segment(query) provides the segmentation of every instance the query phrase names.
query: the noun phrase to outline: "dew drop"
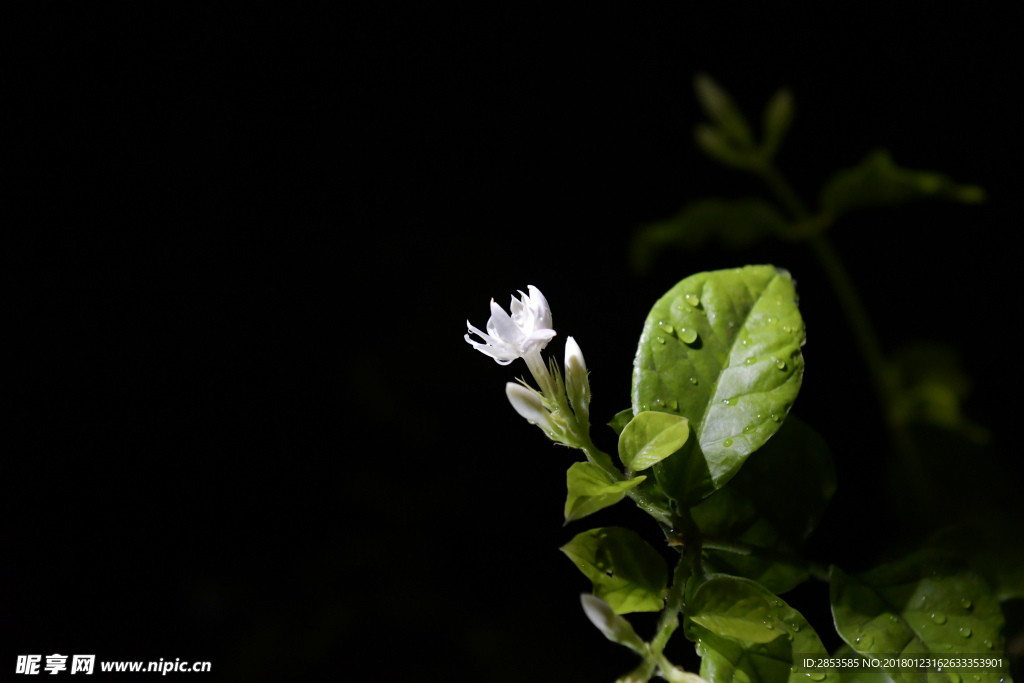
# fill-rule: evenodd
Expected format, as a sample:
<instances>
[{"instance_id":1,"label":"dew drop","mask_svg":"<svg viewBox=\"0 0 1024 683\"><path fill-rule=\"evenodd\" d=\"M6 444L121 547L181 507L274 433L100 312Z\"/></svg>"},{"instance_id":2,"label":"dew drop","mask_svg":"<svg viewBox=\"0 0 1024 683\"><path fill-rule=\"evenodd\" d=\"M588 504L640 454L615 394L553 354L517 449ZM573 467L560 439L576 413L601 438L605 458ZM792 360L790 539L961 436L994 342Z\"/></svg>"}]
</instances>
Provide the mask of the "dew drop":
<instances>
[{"instance_id":1,"label":"dew drop","mask_svg":"<svg viewBox=\"0 0 1024 683\"><path fill-rule=\"evenodd\" d=\"M825 680L826 676L824 673L816 672L808 674L808 675L811 680L817 681L821 681Z\"/></svg>"},{"instance_id":2,"label":"dew drop","mask_svg":"<svg viewBox=\"0 0 1024 683\"><path fill-rule=\"evenodd\" d=\"M984 640L983 643L987 649L993 649L993 644L992 642L988 640Z\"/></svg>"},{"instance_id":3,"label":"dew drop","mask_svg":"<svg viewBox=\"0 0 1024 683\"><path fill-rule=\"evenodd\" d=\"M698 380L696 377L691 377L690 379L690 383L694 385L697 385L699 381Z\"/></svg>"},{"instance_id":4,"label":"dew drop","mask_svg":"<svg viewBox=\"0 0 1024 683\"><path fill-rule=\"evenodd\" d=\"M772 414L771 417L774 422L779 422L779 418L776 414Z\"/></svg>"},{"instance_id":5,"label":"dew drop","mask_svg":"<svg viewBox=\"0 0 1024 683\"><path fill-rule=\"evenodd\" d=\"M656 341L660 344L666 344L665 339L659 336L657 338L656 336Z\"/></svg>"},{"instance_id":6,"label":"dew drop","mask_svg":"<svg viewBox=\"0 0 1024 683\"><path fill-rule=\"evenodd\" d=\"M734 327L735 323L734 321L730 321L728 324L728 325L730 328Z\"/></svg>"},{"instance_id":7,"label":"dew drop","mask_svg":"<svg viewBox=\"0 0 1024 683\"><path fill-rule=\"evenodd\" d=\"M972 606L972 601L968 598L964 598L960 601L964 609L970 609Z\"/></svg>"},{"instance_id":8,"label":"dew drop","mask_svg":"<svg viewBox=\"0 0 1024 683\"><path fill-rule=\"evenodd\" d=\"M944 650L948 650L952 649L952 645L948 643L937 643L936 646Z\"/></svg>"},{"instance_id":9,"label":"dew drop","mask_svg":"<svg viewBox=\"0 0 1024 683\"><path fill-rule=\"evenodd\" d=\"M951 682L952 683L961 683L961 679L959 675L955 673L950 673L949 675Z\"/></svg>"},{"instance_id":10,"label":"dew drop","mask_svg":"<svg viewBox=\"0 0 1024 683\"><path fill-rule=\"evenodd\" d=\"M769 317L767 319L767 324L772 324L775 322L773 318Z\"/></svg>"},{"instance_id":11,"label":"dew drop","mask_svg":"<svg viewBox=\"0 0 1024 683\"><path fill-rule=\"evenodd\" d=\"M671 399L668 404L670 408L674 411L678 411L678 403L675 399Z\"/></svg>"},{"instance_id":12,"label":"dew drop","mask_svg":"<svg viewBox=\"0 0 1024 683\"><path fill-rule=\"evenodd\" d=\"M800 630L800 625L792 622L791 626L791 630L794 632L799 632Z\"/></svg>"},{"instance_id":13,"label":"dew drop","mask_svg":"<svg viewBox=\"0 0 1024 683\"><path fill-rule=\"evenodd\" d=\"M732 405L732 399L727 399L729 398L725 399L724 398L723 403L726 405Z\"/></svg>"},{"instance_id":14,"label":"dew drop","mask_svg":"<svg viewBox=\"0 0 1024 683\"><path fill-rule=\"evenodd\" d=\"M753 430L753 426L749 425L747 426L745 426L743 430L744 433L749 433Z\"/></svg>"},{"instance_id":15,"label":"dew drop","mask_svg":"<svg viewBox=\"0 0 1024 683\"><path fill-rule=\"evenodd\" d=\"M970 638L972 634L972 632L970 628L965 626L960 629L960 634L965 638Z\"/></svg>"},{"instance_id":16,"label":"dew drop","mask_svg":"<svg viewBox=\"0 0 1024 683\"><path fill-rule=\"evenodd\" d=\"M744 339L742 340L741 341L742 345L746 345L748 344L748 340Z\"/></svg>"},{"instance_id":17,"label":"dew drop","mask_svg":"<svg viewBox=\"0 0 1024 683\"><path fill-rule=\"evenodd\" d=\"M773 624L768 621L764 621L763 623L766 629L771 630L773 630Z\"/></svg>"},{"instance_id":18,"label":"dew drop","mask_svg":"<svg viewBox=\"0 0 1024 683\"><path fill-rule=\"evenodd\" d=\"M659 325L661 325L664 332L670 335L674 333L674 327L670 324L666 324L662 322L659 322Z\"/></svg>"},{"instance_id":19,"label":"dew drop","mask_svg":"<svg viewBox=\"0 0 1024 683\"><path fill-rule=\"evenodd\" d=\"M785 362L779 359L776 359L775 362L776 367L780 370L786 370L787 367Z\"/></svg>"},{"instance_id":20,"label":"dew drop","mask_svg":"<svg viewBox=\"0 0 1024 683\"><path fill-rule=\"evenodd\" d=\"M745 364L750 365L752 365L755 361L756 360L752 357L750 357L745 360Z\"/></svg>"},{"instance_id":21,"label":"dew drop","mask_svg":"<svg viewBox=\"0 0 1024 683\"><path fill-rule=\"evenodd\" d=\"M684 294L684 300L690 305L694 307L699 306L700 302L699 297L695 294Z\"/></svg>"},{"instance_id":22,"label":"dew drop","mask_svg":"<svg viewBox=\"0 0 1024 683\"><path fill-rule=\"evenodd\" d=\"M869 649L873 643L873 639L872 636L864 634L857 638L855 642L857 642L862 648Z\"/></svg>"},{"instance_id":23,"label":"dew drop","mask_svg":"<svg viewBox=\"0 0 1024 683\"><path fill-rule=\"evenodd\" d=\"M684 342L688 344L694 343L697 339L698 335L695 329L689 328L681 328L678 335L680 339Z\"/></svg>"},{"instance_id":24,"label":"dew drop","mask_svg":"<svg viewBox=\"0 0 1024 683\"><path fill-rule=\"evenodd\" d=\"M788 332L790 331L790 327L787 325L785 326L783 326L783 328L784 332Z\"/></svg>"},{"instance_id":25,"label":"dew drop","mask_svg":"<svg viewBox=\"0 0 1024 683\"><path fill-rule=\"evenodd\" d=\"M898 617L894 615L890 615L889 618L890 622L894 623L898 623L899 622L899 618Z\"/></svg>"},{"instance_id":26,"label":"dew drop","mask_svg":"<svg viewBox=\"0 0 1024 683\"><path fill-rule=\"evenodd\" d=\"M941 612L936 612L931 615L931 619L937 624L942 624L946 623L947 619L946 615Z\"/></svg>"},{"instance_id":27,"label":"dew drop","mask_svg":"<svg viewBox=\"0 0 1024 683\"><path fill-rule=\"evenodd\" d=\"M728 447L729 447L733 444L733 440L728 438L723 441L723 446ZM770 624L768 627L771 628Z\"/></svg>"}]
</instances>

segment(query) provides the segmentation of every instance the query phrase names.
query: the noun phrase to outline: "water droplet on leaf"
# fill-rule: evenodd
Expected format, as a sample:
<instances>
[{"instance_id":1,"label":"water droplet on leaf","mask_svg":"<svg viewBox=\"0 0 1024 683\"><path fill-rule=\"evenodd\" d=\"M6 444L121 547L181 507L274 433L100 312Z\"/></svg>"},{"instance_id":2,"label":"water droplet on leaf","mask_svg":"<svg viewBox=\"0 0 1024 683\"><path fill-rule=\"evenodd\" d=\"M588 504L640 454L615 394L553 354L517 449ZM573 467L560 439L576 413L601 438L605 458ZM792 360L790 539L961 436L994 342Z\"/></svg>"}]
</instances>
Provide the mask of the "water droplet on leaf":
<instances>
[{"instance_id":1,"label":"water droplet on leaf","mask_svg":"<svg viewBox=\"0 0 1024 683\"><path fill-rule=\"evenodd\" d=\"M700 302L699 297L695 294L688 294L684 296L684 300L690 305L694 307L699 306Z\"/></svg>"},{"instance_id":2,"label":"water droplet on leaf","mask_svg":"<svg viewBox=\"0 0 1024 683\"><path fill-rule=\"evenodd\" d=\"M817 672L808 674L810 679L816 681L821 681L825 680L826 676L824 673Z\"/></svg>"},{"instance_id":3,"label":"water droplet on leaf","mask_svg":"<svg viewBox=\"0 0 1024 683\"><path fill-rule=\"evenodd\" d=\"M660 344L665 344L665 339L659 336L657 338L656 336L656 341Z\"/></svg>"},{"instance_id":4,"label":"water droplet on leaf","mask_svg":"<svg viewBox=\"0 0 1024 683\"><path fill-rule=\"evenodd\" d=\"M873 636L866 634L858 637L855 642L865 649L869 649L873 643Z\"/></svg>"},{"instance_id":5,"label":"water droplet on leaf","mask_svg":"<svg viewBox=\"0 0 1024 683\"><path fill-rule=\"evenodd\" d=\"M697 339L698 335L696 331L692 328L680 328L678 337L685 343L690 344L694 343Z\"/></svg>"},{"instance_id":6,"label":"water droplet on leaf","mask_svg":"<svg viewBox=\"0 0 1024 683\"><path fill-rule=\"evenodd\" d=\"M748 433L752 431L753 430L753 426L749 425L743 428L744 433Z\"/></svg>"},{"instance_id":7,"label":"water droplet on leaf","mask_svg":"<svg viewBox=\"0 0 1024 683\"><path fill-rule=\"evenodd\" d=\"M674 333L674 328L673 326L669 324L665 324L662 328L666 333L670 335Z\"/></svg>"},{"instance_id":8,"label":"water droplet on leaf","mask_svg":"<svg viewBox=\"0 0 1024 683\"><path fill-rule=\"evenodd\" d=\"M936 612L931 615L931 619L937 624L942 624L946 623L947 619L946 615L941 612Z\"/></svg>"},{"instance_id":9,"label":"water droplet on leaf","mask_svg":"<svg viewBox=\"0 0 1024 683\"><path fill-rule=\"evenodd\" d=\"M787 367L785 362L779 359L776 359L775 362L776 367L780 370L786 370Z\"/></svg>"},{"instance_id":10,"label":"water droplet on leaf","mask_svg":"<svg viewBox=\"0 0 1024 683\"><path fill-rule=\"evenodd\" d=\"M771 417L771 419L775 422L779 422L779 418L776 414L772 414Z\"/></svg>"},{"instance_id":11,"label":"water droplet on leaf","mask_svg":"<svg viewBox=\"0 0 1024 683\"><path fill-rule=\"evenodd\" d=\"M723 441L723 446L728 447L729 447L733 444L733 440L728 438ZM771 628L771 626L768 627Z\"/></svg>"},{"instance_id":12,"label":"water droplet on leaf","mask_svg":"<svg viewBox=\"0 0 1024 683\"><path fill-rule=\"evenodd\" d=\"M960 629L960 634L965 638L970 638L972 634L972 632L970 628L965 626Z\"/></svg>"},{"instance_id":13,"label":"water droplet on leaf","mask_svg":"<svg viewBox=\"0 0 1024 683\"><path fill-rule=\"evenodd\" d=\"M694 377L691 377L690 380L691 384L696 385L698 384L698 379Z\"/></svg>"},{"instance_id":14,"label":"water droplet on leaf","mask_svg":"<svg viewBox=\"0 0 1024 683\"><path fill-rule=\"evenodd\" d=\"M964 598L960 601L964 609L970 609L972 606L972 601L968 598Z\"/></svg>"},{"instance_id":15,"label":"water droplet on leaf","mask_svg":"<svg viewBox=\"0 0 1024 683\"><path fill-rule=\"evenodd\" d=\"M992 649L993 647L993 643L987 639L983 641L983 643L987 649Z\"/></svg>"},{"instance_id":16,"label":"water droplet on leaf","mask_svg":"<svg viewBox=\"0 0 1024 683\"><path fill-rule=\"evenodd\" d=\"M669 407L674 411L678 411L678 402L673 399L669 401Z\"/></svg>"},{"instance_id":17,"label":"water droplet on leaf","mask_svg":"<svg viewBox=\"0 0 1024 683\"><path fill-rule=\"evenodd\" d=\"M961 683L961 679L959 675L955 673L950 673L949 676L951 683Z\"/></svg>"}]
</instances>

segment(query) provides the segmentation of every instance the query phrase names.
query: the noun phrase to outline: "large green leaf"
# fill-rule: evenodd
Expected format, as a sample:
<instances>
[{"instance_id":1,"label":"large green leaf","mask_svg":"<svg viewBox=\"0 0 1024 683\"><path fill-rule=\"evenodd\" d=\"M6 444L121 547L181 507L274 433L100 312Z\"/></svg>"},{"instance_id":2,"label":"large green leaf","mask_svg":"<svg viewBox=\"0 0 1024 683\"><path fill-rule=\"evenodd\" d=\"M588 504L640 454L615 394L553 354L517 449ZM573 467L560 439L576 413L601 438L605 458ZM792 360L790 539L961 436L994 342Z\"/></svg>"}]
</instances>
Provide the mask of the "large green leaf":
<instances>
[{"instance_id":1,"label":"large green leaf","mask_svg":"<svg viewBox=\"0 0 1024 683\"><path fill-rule=\"evenodd\" d=\"M866 656L882 654L916 657L948 657L965 656L990 657L1004 652L1003 617L998 602L983 579L941 552L925 550L854 577L846 574L836 567L832 568L831 599L834 621L840 636L857 652ZM954 681L969 676L980 683L993 683L1010 680L1006 670L948 667L941 673L928 674L929 681ZM897 682L916 683L920 680L920 668L885 667L887 673Z\"/></svg>"},{"instance_id":2,"label":"large green leaf","mask_svg":"<svg viewBox=\"0 0 1024 683\"><path fill-rule=\"evenodd\" d=\"M634 236L631 246L631 265L639 272L647 272L655 264L655 259L670 247L686 251L693 251L712 241L728 248L746 248L768 237L783 234L787 229L787 222L774 205L757 198L726 200L713 198L700 200L689 204L671 218L644 226Z\"/></svg>"},{"instance_id":3,"label":"large green leaf","mask_svg":"<svg viewBox=\"0 0 1024 683\"><path fill-rule=\"evenodd\" d=\"M578 535L560 549L592 582L594 595L607 603L618 614L647 611L661 611L664 606L663 595L669 578L664 560L657 551L633 531L618 527L594 528Z\"/></svg>"},{"instance_id":4,"label":"large green leaf","mask_svg":"<svg viewBox=\"0 0 1024 683\"><path fill-rule=\"evenodd\" d=\"M618 443L618 453L621 461L628 470L641 471L648 468L672 455L684 445L688 439L690 431L688 421L681 416L651 411L647 411L636 415L621 432Z\"/></svg>"},{"instance_id":5,"label":"large green leaf","mask_svg":"<svg viewBox=\"0 0 1024 683\"><path fill-rule=\"evenodd\" d=\"M736 476L724 487L691 508L691 516L704 536L725 541L734 541L754 548L753 552L745 553L722 549L706 550L705 566L717 572L743 576L757 581L777 594L787 591L808 578L807 564L799 559L798 550L820 519L836 488L835 471L828 448L821 435L791 414L775 436L749 458Z\"/></svg>"},{"instance_id":6,"label":"large green leaf","mask_svg":"<svg viewBox=\"0 0 1024 683\"><path fill-rule=\"evenodd\" d=\"M976 203L984 201L985 193L979 186L954 184L947 176L933 172L908 170L895 165L887 151L880 149L870 152L859 165L837 172L824 186L819 201L822 211L834 217L858 208L898 205L919 199L930 198L946 199L966 203Z\"/></svg>"},{"instance_id":7,"label":"large green leaf","mask_svg":"<svg viewBox=\"0 0 1024 683\"><path fill-rule=\"evenodd\" d=\"M815 631L801 614L762 586L750 580L720 575L700 585L687 603L689 622L685 629L686 636L696 642L697 652L702 657L701 676L714 683L807 683L809 673L799 672L802 656L827 656L827 651ZM810 680L840 683L837 675L832 669L814 675Z\"/></svg>"},{"instance_id":8,"label":"large green leaf","mask_svg":"<svg viewBox=\"0 0 1024 683\"><path fill-rule=\"evenodd\" d=\"M686 416L697 438L689 440L680 452L655 466L655 474L664 490L682 504L691 505L724 485L738 470L746 458L776 432L797 395L802 379L804 330L791 275L768 264L696 274L680 282L655 304L646 320L634 363L632 405L635 414L651 410Z\"/></svg>"},{"instance_id":9,"label":"large green leaf","mask_svg":"<svg viewBox=\"0 0 1024 683\"><path fill-rule=\"evenodd\" d=\"M622 500L630 489L636 487L645 480L646 475L622 481L613 481L609 475L597 465L587 462L579 462L572 465L567 472L567 486L568 492L564 510L565 523L576 520L615 504Z\"/></svg>"}]
</instances>

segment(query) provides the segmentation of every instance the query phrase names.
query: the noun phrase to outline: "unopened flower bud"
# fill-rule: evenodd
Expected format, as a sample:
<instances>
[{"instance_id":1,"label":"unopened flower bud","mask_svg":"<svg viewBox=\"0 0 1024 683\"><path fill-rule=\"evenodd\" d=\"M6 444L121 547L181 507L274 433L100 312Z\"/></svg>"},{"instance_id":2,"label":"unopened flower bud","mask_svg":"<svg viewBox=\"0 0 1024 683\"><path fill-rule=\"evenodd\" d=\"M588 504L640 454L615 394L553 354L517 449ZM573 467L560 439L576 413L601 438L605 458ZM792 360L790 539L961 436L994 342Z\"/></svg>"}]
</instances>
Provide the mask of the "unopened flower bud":
<instances>
[{"instance_id":1,"label":"unopened flower bud","mask_svg":"<svg viewBox=\"0 0 1024 683\"><path fill-rule=\"evenodd\" d=\"M565 377L566 391L577 419L585 432L589 426L589 406L591 394L586 364L579 346L571 336L566 339L565 356Z\"/></svg>"},{"instance_id":2,"label":"unopened flower bud","mask_svg":"<svg viewBox=\"0 0 1024 683\"><path fill-rule=\"evenodd\" d=\"M547 433L551 435L555 433L555 427L548 412L544 407L542 397L535 391L518 383L508 382L506 386L506 394L515 411L532 424L536 424Z\"/></svg>"},{"instance_id":3,"label":"unopened flower bud","mask_svg":"<svg viewBox=\"0 0 1024 683\"><path fill-rule=\"evenodd\" d=\"M627 620L614 612L610 606L602 600L593 595L584 593L580 596L583 609L589 620L610 640L630 648L637 652L642 654L646 647Z\"/></svg>"}]
</instances>

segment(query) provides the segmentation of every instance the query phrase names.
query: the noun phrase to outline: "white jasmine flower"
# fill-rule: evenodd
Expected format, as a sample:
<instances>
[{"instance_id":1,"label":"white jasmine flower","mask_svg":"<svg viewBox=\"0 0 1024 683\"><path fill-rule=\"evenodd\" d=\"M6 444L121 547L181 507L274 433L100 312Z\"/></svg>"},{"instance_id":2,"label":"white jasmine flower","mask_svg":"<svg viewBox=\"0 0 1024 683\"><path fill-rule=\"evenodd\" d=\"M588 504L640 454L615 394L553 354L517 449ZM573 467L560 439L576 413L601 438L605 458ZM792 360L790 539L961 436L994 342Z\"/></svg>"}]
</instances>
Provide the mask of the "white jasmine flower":
<instances>
[{"instance_id":1,"label":"white jasmine flower","mask_svg":"<svg viewBox=\"0 0 1024 683\"><path fill-rule=\"evenodd\" d=\"M539 358L539 353L557 333L552 328L551 314L547 301L539 289L530 284L528 295L520 291L521 299L512 298L510 307L511 317L492 299L490 304L491 315L486 325L487 334L467 322L468 331L482 339L484 344L473 340L468 333L465 337L466 341L479 351L493 358L501 365L507 365L517 358L532 356Z\"/></svg>"}]
</instances>

